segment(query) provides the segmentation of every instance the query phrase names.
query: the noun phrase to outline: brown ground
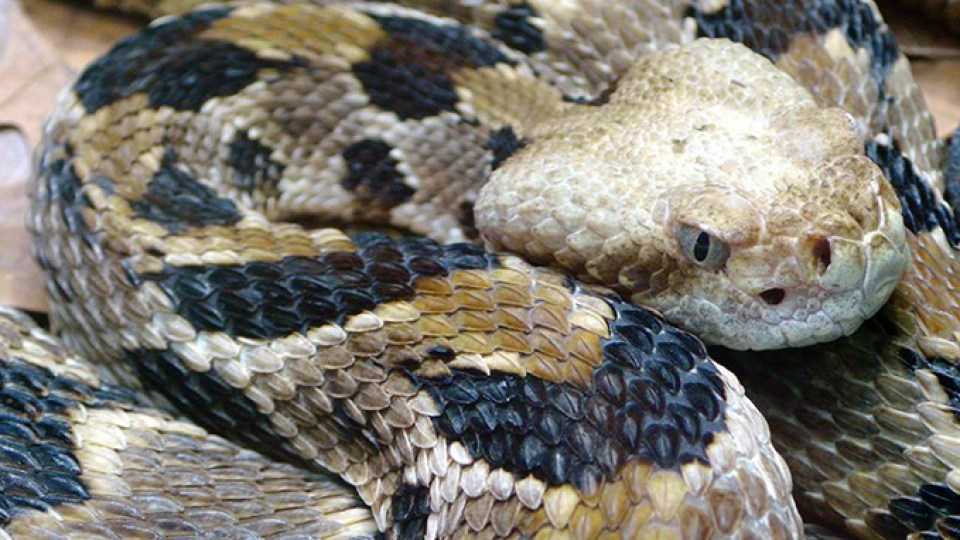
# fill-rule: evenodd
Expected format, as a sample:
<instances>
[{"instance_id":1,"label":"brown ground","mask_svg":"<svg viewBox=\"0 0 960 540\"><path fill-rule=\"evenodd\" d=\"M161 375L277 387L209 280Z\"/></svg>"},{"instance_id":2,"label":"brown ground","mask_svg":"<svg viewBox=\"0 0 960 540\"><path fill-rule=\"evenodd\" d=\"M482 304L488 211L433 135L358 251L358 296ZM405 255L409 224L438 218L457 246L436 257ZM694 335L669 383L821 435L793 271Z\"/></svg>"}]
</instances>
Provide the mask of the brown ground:
<instances>
[{"instance_id":1,"label":"brown ground","mask_svg":"<svg viewBox=\"0 0 960 540\"><path fill-rule=\"evenodd\" d=\"M0 240L0 304L11 304L30 309L45 310L45 300L39 270L33 265L23 224L26 207L24 191L30 168L30 149L38 142L42 122L53 104L57 94L85 64L104 52L110 44L133 31L138 23L132 19L86 10L74 4L52 0L0 0ZM941 31L936 25L892 9L881 2L886 17L897 33L903 48L914 57L913 68L937 120L940 133L947 134L960 124L960 40Z\"/></svg>"}]
</instances>

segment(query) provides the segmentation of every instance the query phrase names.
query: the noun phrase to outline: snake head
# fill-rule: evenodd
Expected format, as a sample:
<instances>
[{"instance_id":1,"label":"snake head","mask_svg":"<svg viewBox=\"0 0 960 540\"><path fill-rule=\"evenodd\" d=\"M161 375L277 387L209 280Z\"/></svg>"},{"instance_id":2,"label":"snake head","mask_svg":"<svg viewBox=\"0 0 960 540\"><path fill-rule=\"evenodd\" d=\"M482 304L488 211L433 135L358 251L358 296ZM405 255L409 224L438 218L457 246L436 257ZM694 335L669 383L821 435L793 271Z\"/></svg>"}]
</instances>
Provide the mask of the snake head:
<instances>
[{"instance_id":1,"label":"snake head","mask_svg":"<svg viewBox=\"0 0 960 540\"><path fill-rule=\"evenodd\" d=\"M734 43L700 39L690 45L648 56L625 74L605 105L576 107L540 127L529 144L500 167L482 191L476 207L478 227L489 245L521 252L535 261L561 265L584 279L617 289L635 302L656 308L668 319L711 343L737 349L770 349L819 343L852 333L886 302L910 259L898 199L879 168L864 155L863 139L850 116L840 109L819 107L808 92L767 60Z\"/></svg>"},{"instance_id":2,"label":"snake head","mask_svg":"<svg viewBox=\"0 0 960 540\"><path fill-rule=\"evenodd\" d=\"M631 278L645 274L635 265L618 275L620 287L628 290L632 300L659 308L669 319L695 321L700 335L706 340L732 348L766 349L814 344L852 333L884 304L896 286L910 259L898 199L878 167L863 155L842 154L783 171L774 190L749 189L729 184L694 185L664 198L654 217L673 242L663 247L662 255L669 259L658 279L643 283Z\"/></svg>"}]
</instances>

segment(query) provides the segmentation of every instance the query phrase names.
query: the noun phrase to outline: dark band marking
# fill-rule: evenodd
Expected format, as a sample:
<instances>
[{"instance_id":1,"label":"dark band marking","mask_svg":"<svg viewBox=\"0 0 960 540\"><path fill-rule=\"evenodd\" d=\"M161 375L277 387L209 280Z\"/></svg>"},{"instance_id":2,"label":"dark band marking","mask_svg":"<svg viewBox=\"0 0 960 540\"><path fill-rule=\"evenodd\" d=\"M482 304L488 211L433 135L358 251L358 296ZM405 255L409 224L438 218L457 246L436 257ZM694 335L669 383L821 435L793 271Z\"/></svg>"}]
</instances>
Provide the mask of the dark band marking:
<instances>
[{"instance_id":1,"label":"dark band marking","mask_svg":"<svg viewBox=\"0 0 960 540\"><path fill-rule=\"evenodd\" d=\"M549 383L538 378L499 374L485 375L459 370L443 379L410 376L431 394L442 413L433 419L438 430L449 440L462 441L475 458L483 458L492 467L501 467L519 477L531 474L552 486L570 482L582 489L596 485L603 478L614 479L626 461L641 460L669 470L694 461L708 463L706 449L716 433L724 431L725 397L722 381L700 342L665 323L646 310L617 300L610 300L618 316L611 326L612 336L603 342L603 363L594 371L592 388L584 390L570 384Z\"/></svg>"},{"instance_id":2,"label":"dark band marking","mask_svg":"<svg viewBox=\"0 0 960 540\"><path fill-rule=\"evenodd\" d=\"M960 422L960 367L946 359L934 357L927 357L917 351L901 346L900 353L900 358L902 362L912 373L918 370L924 370L929 371L935 375L948 398L948 403L954 410L954 415Z\"/></svg>"},{"instance_id":3,"label":"dark band marking","mask_svg":"<svg viewBox=\"0 0 960 540\"><path fill-rule=\"evenodd\" d=\"M436 345L429 348L426 352L427 356L446 362L454 361L456 355L455 351L446 345Z\"/></svg>"},{"instance_id":4,"label":"dark band marking","mask_svg":"<svg viewBox=\"0 0 960 540\"><path fill-rule=\"evenodd\" d=\"M83 217L83 209L90 207L90 203L82 191L82 183L70 159L49 160L50 149L42 158L38 173L38 181L46 183L48 200L53 209L59 208L59 216L70 235L84 243L86 250L100 250L97 234L90 229ZM61 268L46 257L45 250L39 249L35 252L37 264L48 274L48 285L55 290L54 295L64 302L72 302L79 296L71 289L70 280L60 279ZM73 155L69 146L65 148L66 155ZM105 179L102 183L109 183Z\"/></svg>"},{"instance_id":5,"label":"dark band marking","mask_svg":"<svg viewBox=\"0 0 960 540\"><path fill-rule=\"evenodd\" d=\"M947 203L952 207L954 215L955 221L960 221L960 128L957 129L947 141L947 153L946 162L944 168L944 181L945 185L944 198Z\"/></svg>"},{"instance_id":6,"label":"dark band marking","mask_svg":"<svg viewBox=\"0 0 960 540\"><path fill-rule=\"evenodd\" d=\"M119 100L138 93L147 93L150 107L170 106L175 109L196 111L211 98L235 94L256 80L258 71L265 68L287 69L304 64L300 60L283 61L261 58L251 51L231 43L212 40L194 40L193 36L209 27L213 22L229 15L232 9L221 7L201 10L155 25L119 42L111 51L89 66L75 84L74 89L89 114Z\"/></svg>"},{"instance_id":7,"label":"dark band marking","mask_svg":"<svg viewBox=\"0 0 960 540\"><path fill-rule=\"evenodd\" d=\"M375 50L371 55L371 61L356 64L353 69L354 74L360 80L372 103L395 114L402 119L420 119L439 114L444 111L455 112L455 106L458 100L452 80L446 74L430 72L417 65L409 64L393 52L384 50Z\"/></svg>"},{"instance_id":8,"label":"dark band marking","mask_svg":"<svg viewBox=\"0 0 960 540\"><path fill-rule=\"evenodd\" d=\"M530 54L546 50L546 45L542 30L529 20L538 16L537 12L528 3L515 4L495 15L492 36L514 49Z\"/></svg>"},{"instance_id":9,"label":"dark band marking","mask_svg":"<svg viewBox=\"0 0 960 540\"><path fill-rule=\"evenodd\" d=\"M915 496L905 496L892 499L888 504L891 515L903 525L901 537L905 536L912 532L923 531L932 538L956 538L960 532L960 495L948 486L944 484L925 484L920 487Z\"/></svg>"},{"instance_id":10,"label":"dark band marking","mask_svg":"<svg viewBox=\"0 0 960 540\"><path fill-rule=\"evenodd\" d=\"M484 269L496 266L496 257L471 244L440 245L425 239L392 240L382 235L361 235L355 240L360 248L357 253L335 252L318 258L289 257L275 263L255 262L242 265L214 267L167 267L159 273L143 275L142 279L156 281L170 297L177 313L189 320L198 331L224 331L233 336L272 339L332 322L342 324L348 317L386 302L413 298L415 281L422 277L446 275L457 269Z\"/></svg>"},{"instance_id":11,"label":"dark band marking","mask_svg":"<svg viewBox=\"0 0 960 540\"><path fill-rule=\"evenodd\" d=\"M176 408L206 430L224 437L246 448L254 449L272 458L312 470L317 469L300 457L287 443L287 439L276 433L269 417L258 410L255 403L240 390L231 386L213 369L203 372L194 371L185 366L172 350L148 350L128 351L126 361L135 368L144 387L165 396ZM376 451L380 450L377 442L364 434L363 427L344 411L342 400L336 400L332 413L324 420L323 429L336 434L337 441L356 441ZM319 418L325 415L316 409L315 413Z\"/></svg>"},{"instance_id":12,"label":"dark band marking","mask_svg":"<svg viewBox=\"0 0 960 540\"><path fill-rule=\"evenodd\" d=\"M407 484L402 484L392 498L393 525L397 540L418 540L425 538L427 522L430 512L430 499L429 488L422 486L411 486Z\"/></svg>"},{"instance_id":13,"label":"dark band marking","mask_svg":"<svg viewBox=\"0 0 960 540\"><path fill-rule=\"evenodd\" d=\"M228 165L234 172L234 185L242 191L250 193L258 190L265 193L274 193L286 166L271 159L272 150L255 139L250 138L247 131L240 131L229 145Z\"/></svg>"},{"instance_id":14,"label":"dark band marking","mask_svg":"<svg viewBox=\"0 0 960 540\"><path fill-rule=\"evenodd\" d=\"M486 149L492 152L493 156L492 161L492 169L496 170L504 161L526 145L526 141L519 139L511 126L506 126L491 133L485 145Z\"/></svg>"},{"instance_id":15,"label":"dark band marking","mask_svg":"<svg viewBox=\"0 0 960 540\"><path fill-rule=\"evenodd\" d=\"M823 36L833 29L842 29L851 49L867 49L871 60L871 74L883 97L887 75L900 54L894 37L887 27L882 27L868 3L857 0L730 0L722 10L710 13L701 12L695 6L689 7L686 15L695 19L698 27L698 37L710 37L725 38L741 43L775 61L782 54L788 51L791 41L796 34L806 33Z\"/></svg>"},{"instance_id":16,"label":"dark band marking","mask_svg":"<svg viewBox=\"0 0 960 540\"><path fill-rule=\"evenodd\" d=\"M127 352L125 361L136 369L139 379L146 389L162 394L180 411L188 415L203 428L229 439L247 448L252 448L271 457L303 466L302 460L291 450L282 444L282 438L274 433L269 417L259 412L254 403L239 390L229 385L213 369L202 373L186 368L173 351L138 350Z\"/></svg>"},{"instance_id":17,"label":"dark band marking","mask_svg":"<svg viewBox=\"0 0 960 540\"><path fill-rule=\"evenodd\" d=\"M870 512L865 517L865 521L871 532L877 534L880 538L891 539L906 538L909 534L909 529L905 526L891 514L883 512Z\"/></svg>"},{"instance_id":18,"label":"dark band marking","mask_svg":"<svg viewBox=\"0 0 960 540\"><path fill-rule=\"evenodd\" d=\"M393 148L380 139L366 139L350 145L341 154L346 163L348 174L340 183L344 188L354 193L361 199L383 208L392 208L410 199L416 191L404 182L404 176L398 169L399 162L389 155Z\"/></svg>"},{"instance_id":19,"label":"dark band marking","mask_svg":"<svg viewBox=\"0 0 960 540\"><path fill-rule=\"evenodd\" d=\"M479 68L504 63L514 65L496 45L473 35L469 29L461 25L451 24L435 24L421 19L393 16L370 15L391 37L390 43L404 44L409 52L414 52L421 56L420 60L430 60L432 65L440 69Z\"/></svg>"},{"instance_id":20,"label":"dark band marking","mask_svg":"<svg viewBox=\"0 0 960 540\"><path fill-rule=\"evenodd\" d=\"M88 408L110 408L118 406L128 409L142 404L132 392L126 389L106 385L96 388L76 380L57 376L45 368L0 358L0 526L7 525L18 513L33 510L45 511L62 504L79 504L91 497L81 478L81 466L73 452L76 442L67 413L81 404Z\"/></svg>"},{"instance_id":21,"label":"dark band marking","mask_svg":"<svg viewBox=\"0 0 960 540\"><path fill-rule=\"evenodd\" d=\"M891 513L868 516L868 525L890 538L902 538L915 531L928 531L922 537L941 538L951 538L960 537L960 495L944 484L923 484L914 497L900 497L889 500L888 507ZM946 359L926 356L912 349L900 347L900 358L905 367L913 374L918 370L925 370L934 374L946 395L955 419L960 421L960 367Z\"/></svg>"},{"instance_id":22,"label":"dark band marking","mask_svg":"<svg viewBox=\"0 0 960 540\"><path fill-rule=\"evenodd\" d=\"M395 114L402 119L422 119L445 111L454 112L458 99L451 74L461 68L476 68L503 63L512 63L495 45L474 36L461 25L438 25L412 18L371 15L389 35L387 40L378 43L370 53L370 60L355 64L352 71L363 85L372 103Z\"/></svg>"},{"instance_id":23,"label":"dark band marking","mask_svg":"<svg viewBox=\"0 0 960 540\"><path fill-rule=\"evenodd\" d=\"M80 238L84 241L88 248L93 248L98 245L94 234L85 222L82 212L84 208L90 208L90 202L82 191L82 181L76 172L71 160L61 159L48 164L41 165L40 176L47 179L48 193L51 203L60 207L60 216L70 234ZM72 154L71 149L67 148L67 153Z\"/></svg>"},{"instance_id":24,"label":"dark band marking","mask_svg":"<svg viewBox=\"0 0 960 540\"><path fill-rule=\"evenodd\" d=\"M910 159L902 155L898 147L870 141L865 146L865 154L880 167L895 190L900 201L904 222L908 229L916 234L941 228L950 244L955 248L960 246L960 230L953 212L942 202L938 202L934 191L919 175Z\"/></svg>"},{"instance_id":25,"label":"dark band marking","mask_svg":"<svg viewBox=\"0 0 960 540\"><path fill-rule=\"evenodd\" d=\"M140 199L130 203L136 217L153 221L173 233L183 232L185 226L233 225L243 217L233 201L219 196L209 187L198 181L188 173L176 165L176 155L172 150L168 150L164 157L160 168L148 184L147 189Z\"/></svg>"}]
</instances>

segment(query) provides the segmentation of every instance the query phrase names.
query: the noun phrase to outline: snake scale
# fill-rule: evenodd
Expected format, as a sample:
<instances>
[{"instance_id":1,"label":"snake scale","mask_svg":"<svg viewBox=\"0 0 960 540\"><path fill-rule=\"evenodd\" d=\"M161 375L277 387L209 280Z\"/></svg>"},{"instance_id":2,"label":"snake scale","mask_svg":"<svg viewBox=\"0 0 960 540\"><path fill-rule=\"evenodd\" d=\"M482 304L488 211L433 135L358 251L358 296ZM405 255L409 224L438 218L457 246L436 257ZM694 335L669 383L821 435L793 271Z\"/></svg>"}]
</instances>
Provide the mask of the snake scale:
<instances>
[{"instance_id":1,"label":"snake scale","mask_svg":"<svg viewBox=\"0 0 960 540\"><path fill-rule=\"evenodd\" d=\"M162 17L94 62L61 97L38 150L30 219L37 260L48 276L54 339L15 310L0 310L0 522L5 536L28 538L800 538L805 532L871 538L960 538L960 367L955 176L960 150L939 141L907 63L873 3L856 0L529 0L422 0L397 3L315 1L202 5L194 0L104 0L102 6ZM356 230L372 223L405 229L398 234Z\"/></svg>"}]
</instances>

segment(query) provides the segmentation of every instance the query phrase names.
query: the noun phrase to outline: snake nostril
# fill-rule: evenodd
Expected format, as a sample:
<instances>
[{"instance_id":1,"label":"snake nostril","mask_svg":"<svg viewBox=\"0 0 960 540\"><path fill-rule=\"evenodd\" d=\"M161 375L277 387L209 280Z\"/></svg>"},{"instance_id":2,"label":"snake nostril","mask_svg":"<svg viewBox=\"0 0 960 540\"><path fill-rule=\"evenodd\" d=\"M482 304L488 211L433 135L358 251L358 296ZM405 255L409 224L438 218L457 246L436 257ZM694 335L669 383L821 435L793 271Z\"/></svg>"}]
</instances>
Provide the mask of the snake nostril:
<instances>
[{"instance_id":1,"label":"snake nostril","mask_svg":"<svg viewBox=\"0 0 960 540\"><path fill-rule=\"evenodd\" d=\"M769 305L778 305L784 300L785 296L785 291L780 288L773 288L761 292L759 296Z\"/></svg>"},{"instance_id":2,"label":"snake nostril","mask_svg":"<svg viewBox=\"0 0 960 540\"><path fill-rule=\"evenodd\" d=\"M819 264L819 271L822 275L829 267L832 259L831 247L829 239L821 237L815 240L813 246L813 254Z\"/></svg>"}]
</instances>

